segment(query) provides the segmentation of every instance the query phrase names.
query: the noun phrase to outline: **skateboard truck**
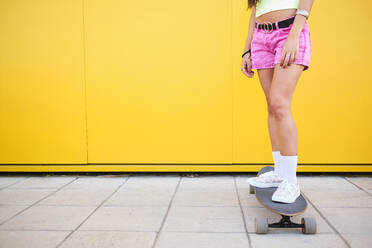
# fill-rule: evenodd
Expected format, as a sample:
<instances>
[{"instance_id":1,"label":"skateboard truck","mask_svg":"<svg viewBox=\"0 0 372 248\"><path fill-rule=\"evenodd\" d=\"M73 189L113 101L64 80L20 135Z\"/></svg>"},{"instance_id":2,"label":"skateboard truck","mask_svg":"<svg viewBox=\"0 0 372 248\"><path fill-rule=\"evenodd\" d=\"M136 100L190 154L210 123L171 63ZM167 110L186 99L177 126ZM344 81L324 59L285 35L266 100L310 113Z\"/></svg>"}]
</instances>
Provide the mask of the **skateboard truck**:
<instances>
[{"instance_id":1,"label":"skateboard truck","mask_svg":"<svg viewBox=\"0 0 372 248\"><path fill-rule=\"evenodd\" d=\"M272 223L268 223L268 219L266 218L255 218L255 222L256 224L255 226L257 235L258 234L264 234L268 232L268 228L301 228L303 233L306 234L315 234L316 232L316 222L314 218L308 218L306 217L301 219L301 223L295 223L290 220L291 216L281 215L282 217L280 221Z\"/></svg>"},{"instance_id":2,"label":"skateboard truck","mask_svg":"<svg viewBox=\"0 0 372 248\"><path fill-rule=\"evenodd\" d=\"M280 221L275 223L272 223L268 224L268 227L275 228L303 228L304 226L304 224L295 223L291 221L290 216L281 215L282 217Z\"/></svg>"}]
</instances>

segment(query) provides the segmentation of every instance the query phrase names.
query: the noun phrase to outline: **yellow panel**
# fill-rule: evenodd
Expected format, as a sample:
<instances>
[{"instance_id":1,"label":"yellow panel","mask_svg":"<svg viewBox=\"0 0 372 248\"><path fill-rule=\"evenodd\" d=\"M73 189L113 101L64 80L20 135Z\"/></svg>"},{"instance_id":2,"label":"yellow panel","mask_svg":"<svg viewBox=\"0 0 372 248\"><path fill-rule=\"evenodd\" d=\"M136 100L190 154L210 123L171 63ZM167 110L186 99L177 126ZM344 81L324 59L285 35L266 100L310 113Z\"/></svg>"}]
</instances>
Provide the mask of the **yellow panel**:
<instances>
[{"instance_id":1,"label":"yellow panel","mask_svg":"<svg viewBox=\"0 0 372 248\"><path fill-rule=\"evenodd\" d=\"M98 0L32 1L0 1L0 164L0 171L108 171L196 171L240 172L257 171L267 163L272 163L271 147L267 127L267 112L265 98L256 74L254 79L248 79L240 71L241 55L248 30L249 12L245 11L247 1L191 1L181 2L166 0L154 1L126 1L112 0L103 2ZM299 172L372 172L371 133L371 120L372 100L369 96L372 81L369 76L372 34L369 28L368 10L372 7L371 1L361 1L350 4L345 1L330 0L315 3L309 20L312 42L311 68L302 75L293 99L293 111L299 134ZM84 69L84 54L86 52L89 158L87 162Z\"/></svg>"},{"instance_id":2,"label":"yellow panel","mask_svg":"<svg viewBox=\"0 0 372 248\"><path fill-rule=\"evenodd\" d=\"M89 163L184 163L232 163L232 106L231 11L231 2L223 0L213 1L201 0L181 1L167 0L149 1L87 0L85 5L86 27L87 68L88 133Z\"/></svg>"},{"instance_id":3,"label":"yellow panel","mask_svg":"<svg viewBox=\"0 0 372 248\"><path fill-rule=\"evenodd\" d=\"M86 145L84 91L83 77L82 2L73 0L37 0L29 1L23 0L0 1L0 126L0 163L12 164L23 163L86 163Z\"/></svg>"},{"instance_id":4,"label":"yellow panel","mask_svg":"<svg viewBox=\"0 0 372 248\"><path fill-rule=\"evenodd\" d=\"M25 172L23 171L32 172L256 172L266 165L205 165L201 164L185 165L107 165L103 164L101 165L50 165L46 166L40 165L29 165L21 166L23 165L11 166L0 166L0 172ZM336 166L312 165L299 165L297 171L300 172L372 172L372 165L340 165Z\"/></svg>"},{"instance_id":5,"label":"yellow panel","mask_svg":"<svg viewBox=\"0 0 372 248\"><path fill-rule=\"evenodd\" d=\"M370 11L372 7L372 1L348 1L331 0L327 1L315 1L309 19L311 38L312 52L309 70L305 71L299 81L293 99L292 111L298 130L298 163L350 163L355 164L372 163L372 128L372 98L370 97L372 89L372 80L370 74L372 66L372 50L370 46L372 42L372 33L370 29ZM265 97L259 82L256 69L254 79L249 79L240 71L241 57L248 31L250 11L246 11L247 1L234 1L233 13L233 50L234 59L233 64L234 86L234 151L233 162L238 163L272 163L271 147L267 124L267 110Z\"/></svg>"}]
</instances>

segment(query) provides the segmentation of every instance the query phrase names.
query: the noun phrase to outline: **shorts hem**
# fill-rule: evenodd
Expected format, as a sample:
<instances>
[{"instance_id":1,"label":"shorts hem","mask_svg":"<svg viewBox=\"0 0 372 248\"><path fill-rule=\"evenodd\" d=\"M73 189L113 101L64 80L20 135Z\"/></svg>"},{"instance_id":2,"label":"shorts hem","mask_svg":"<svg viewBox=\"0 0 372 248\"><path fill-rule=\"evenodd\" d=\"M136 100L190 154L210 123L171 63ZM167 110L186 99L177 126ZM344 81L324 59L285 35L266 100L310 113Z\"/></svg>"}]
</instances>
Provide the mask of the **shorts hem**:
<instances>
[{"instance_id":1,"label":"shorts hem","mask_svg":"<svg viewBox=\"0 0 372 248\"><path fill-rule=\"evenodd\" d=\"M273 63L272 65L268 65L258 66L252 66L252 69L257 69L255 70L260 69L265 69L274 68L275 65Z\"/></svg>"},{"instance_id":2,"label":"shorts hem","mask_svg":"<svg viewBox=\"0 0 372 248\"><path fill-rule=\"evenodd\" d=\"M304 67L303 71L308 70L310 66L308 66L310 65L304 62L296 62L291 64L297 64L305 66ZM279 62L278 62L273 65L275 66L277 64L281 63Z\"/></svg>"}]
</instances>

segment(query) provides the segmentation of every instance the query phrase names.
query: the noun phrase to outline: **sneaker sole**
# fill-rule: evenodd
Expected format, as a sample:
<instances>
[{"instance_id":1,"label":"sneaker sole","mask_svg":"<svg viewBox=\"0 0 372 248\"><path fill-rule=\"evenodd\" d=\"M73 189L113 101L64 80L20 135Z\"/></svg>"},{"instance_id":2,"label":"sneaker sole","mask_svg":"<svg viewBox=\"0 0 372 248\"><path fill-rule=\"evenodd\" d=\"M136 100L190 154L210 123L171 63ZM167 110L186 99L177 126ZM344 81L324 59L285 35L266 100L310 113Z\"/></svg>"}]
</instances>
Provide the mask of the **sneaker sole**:
<instances>
[{"instance_id":1,"label":"sneaker sole","mask_svg":"<svg viewBox=\"0 0 372 248\"><path fill-rule=\"evenodd\" d=\"M294 200L290 200L281 198L278 198L272 197L272 201L283 203L294 203L300 195L300 192L295 198Z\"/></svg>"}]
</instances>

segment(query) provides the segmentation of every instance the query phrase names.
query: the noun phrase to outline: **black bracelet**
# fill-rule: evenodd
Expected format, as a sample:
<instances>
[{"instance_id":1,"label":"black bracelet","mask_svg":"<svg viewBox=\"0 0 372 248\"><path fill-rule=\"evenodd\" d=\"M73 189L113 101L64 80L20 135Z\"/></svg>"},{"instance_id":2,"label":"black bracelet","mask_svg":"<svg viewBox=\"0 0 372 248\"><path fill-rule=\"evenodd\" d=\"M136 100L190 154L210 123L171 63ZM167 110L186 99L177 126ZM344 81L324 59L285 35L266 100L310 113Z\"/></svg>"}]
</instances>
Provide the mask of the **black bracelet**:
<instances>
[{"instance_id":1,"label":"black bracelet","mask_svg":"<svg viewBox=\"0 0 372 248\"><path fill-rule=\"evenodd\" d=\"M246 51L242 54L242 59L244 56L244 55L251 52L251 49L250 49Z\"/></svg>"}]
</instances>

